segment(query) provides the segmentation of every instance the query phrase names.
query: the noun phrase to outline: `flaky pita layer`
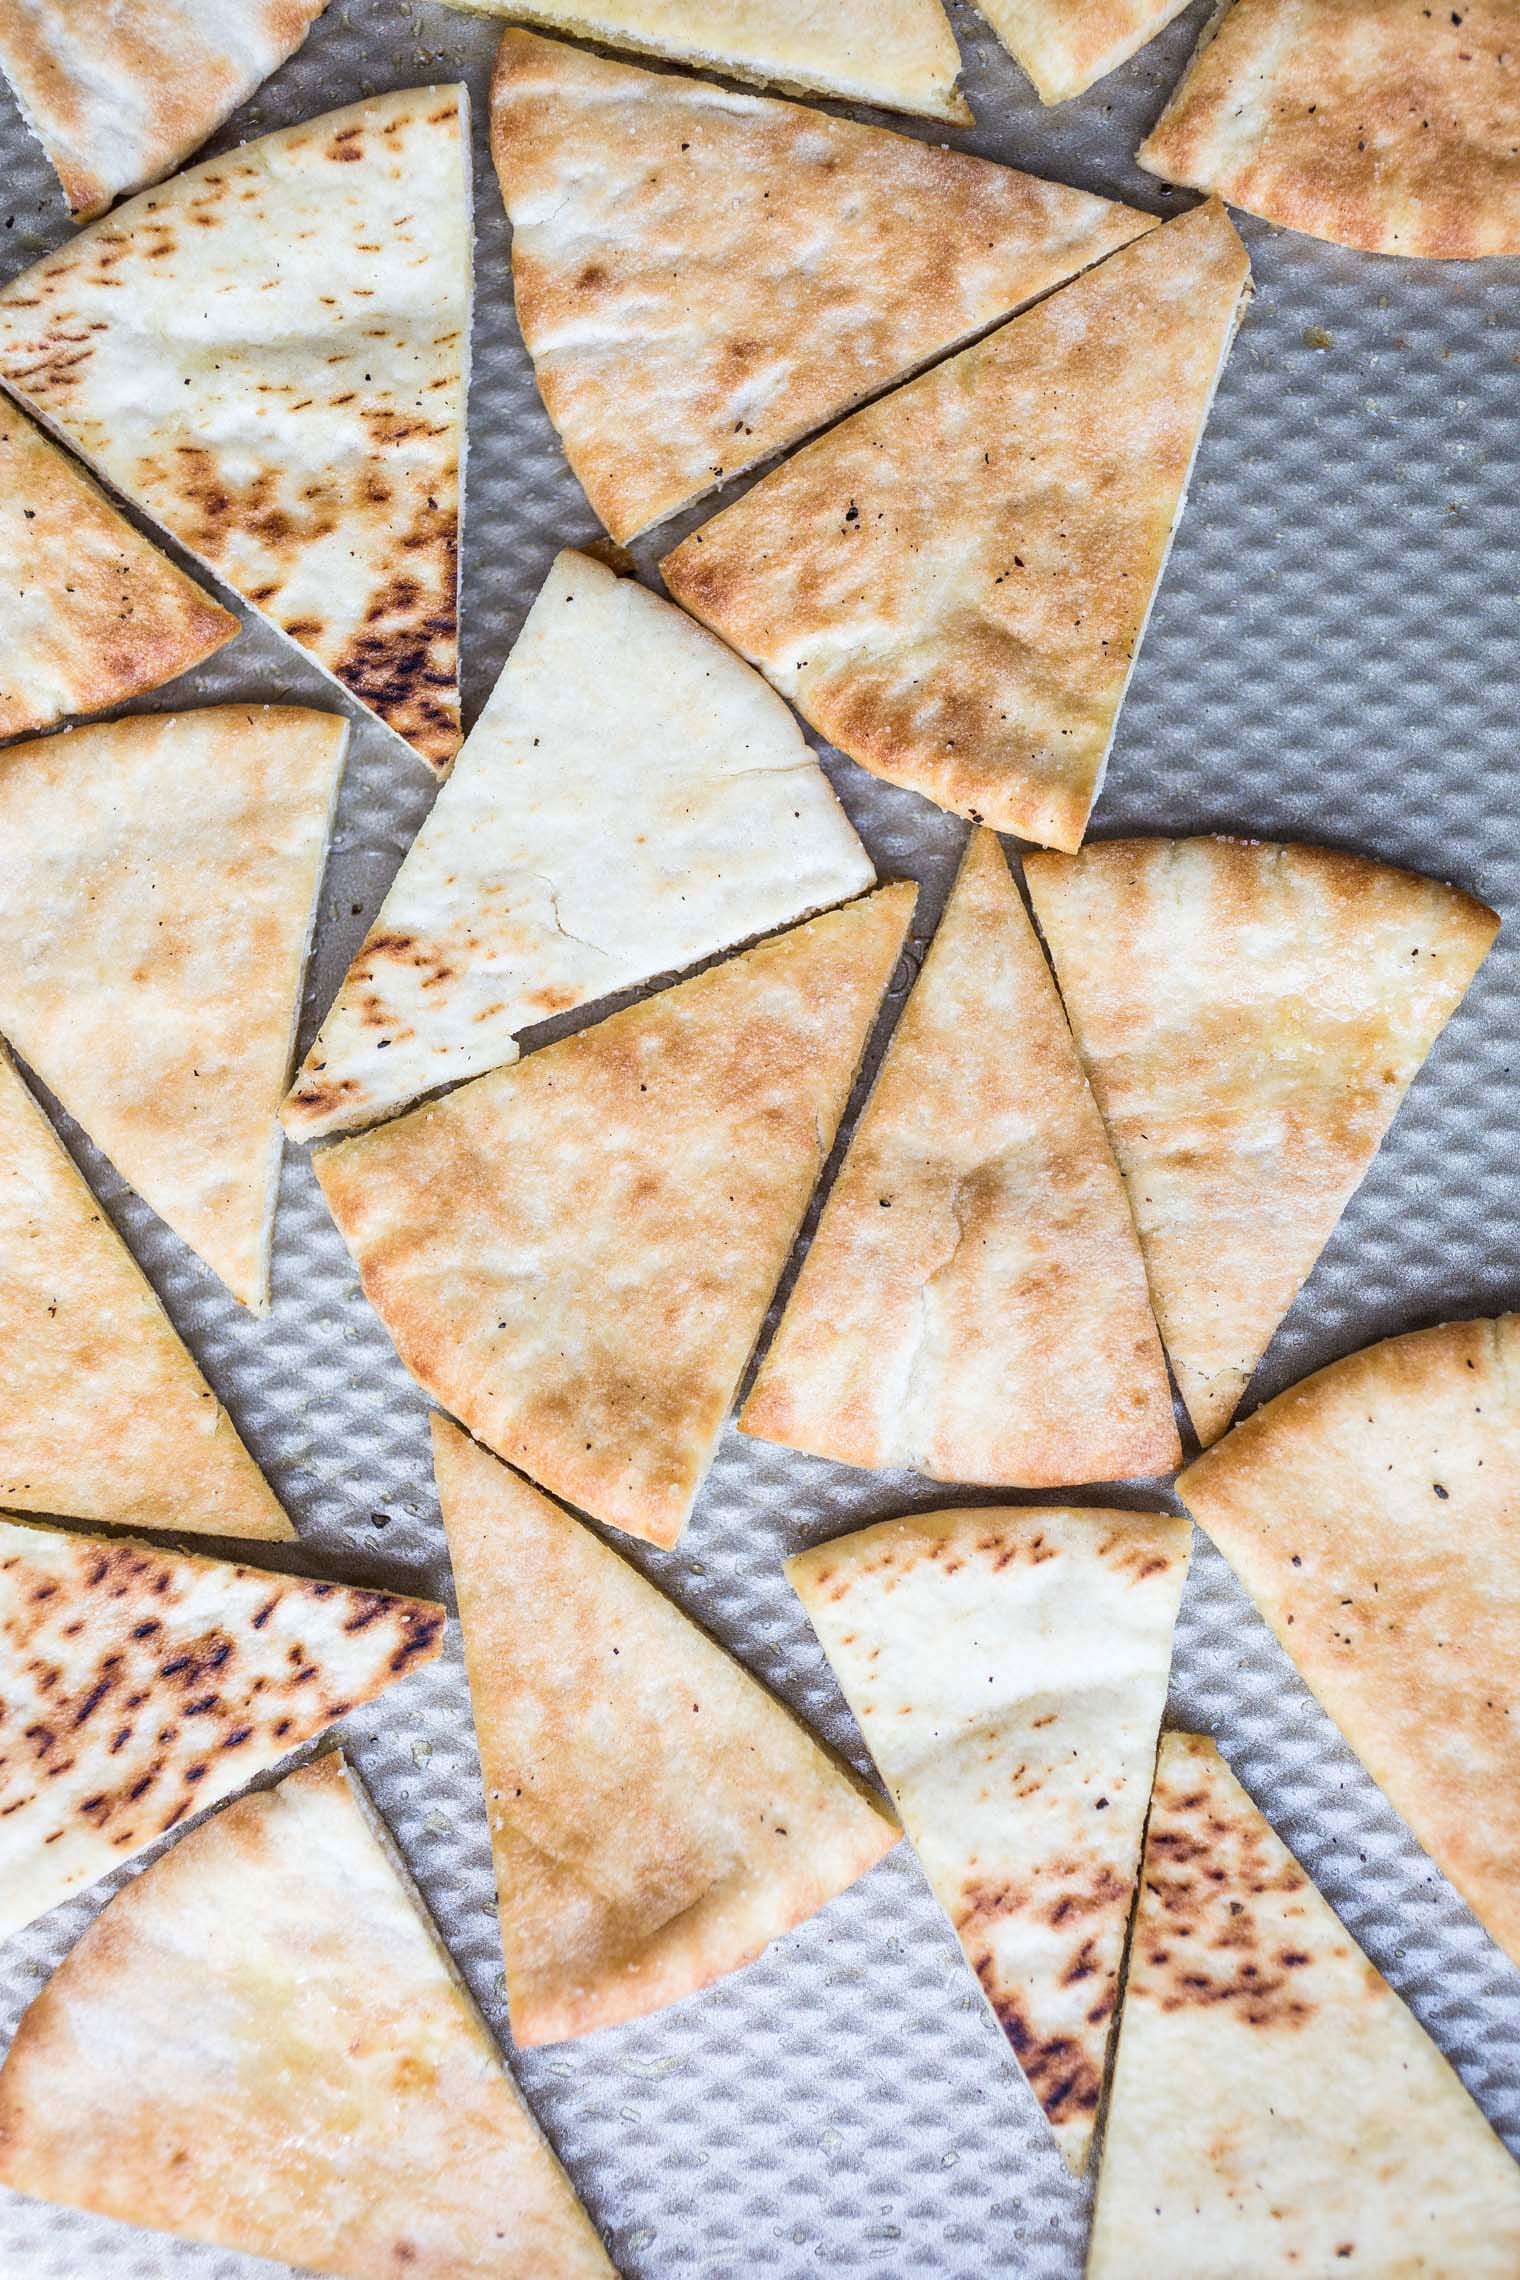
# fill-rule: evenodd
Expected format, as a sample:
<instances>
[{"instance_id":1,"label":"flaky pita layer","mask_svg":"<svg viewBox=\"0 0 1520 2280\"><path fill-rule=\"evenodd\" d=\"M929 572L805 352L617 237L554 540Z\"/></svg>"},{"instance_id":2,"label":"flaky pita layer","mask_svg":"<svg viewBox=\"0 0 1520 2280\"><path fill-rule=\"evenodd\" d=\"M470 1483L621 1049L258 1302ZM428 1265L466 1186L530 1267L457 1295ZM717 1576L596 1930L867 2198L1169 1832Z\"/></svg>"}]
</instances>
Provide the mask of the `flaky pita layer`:
<instances>
[{"instance_id":1,"label":"flaky pita layer","mask_svg":"<svg viewBox=\"0 0 1520 2280\"><path fill-rule=\"evenodd\" d=\"M1034 83L1041 100L1048 105L1066 101L1123 64L1179 14L1189 0L976 0L977 7Z\"/></svg>"}]
</instances>

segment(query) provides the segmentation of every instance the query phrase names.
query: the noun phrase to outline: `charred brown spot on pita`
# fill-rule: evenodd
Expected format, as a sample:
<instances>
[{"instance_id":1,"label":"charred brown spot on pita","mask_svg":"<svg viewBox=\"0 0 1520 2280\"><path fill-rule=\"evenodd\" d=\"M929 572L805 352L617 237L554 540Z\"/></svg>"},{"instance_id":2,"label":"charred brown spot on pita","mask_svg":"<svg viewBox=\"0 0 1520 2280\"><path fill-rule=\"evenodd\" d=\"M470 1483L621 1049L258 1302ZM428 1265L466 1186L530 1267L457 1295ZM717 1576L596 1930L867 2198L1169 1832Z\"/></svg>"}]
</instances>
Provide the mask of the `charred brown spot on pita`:
<instances>
[{"instance_id":1,"label":"charred brown spot on pita","mask_svg":"<svg viewBox=\"0 0 1520 2280\"><path fill-rule=\"evenodd\" d=\"M986 1970L979 1964L978 1969L995 2013L1028 2080L1049 2120L1056 2125L1096 2113L1102 2086L1102 2074L1072 2035L1040 2033L1032 2024L1016 1997L989 1984Z\"/></svg>"}]
</instances>

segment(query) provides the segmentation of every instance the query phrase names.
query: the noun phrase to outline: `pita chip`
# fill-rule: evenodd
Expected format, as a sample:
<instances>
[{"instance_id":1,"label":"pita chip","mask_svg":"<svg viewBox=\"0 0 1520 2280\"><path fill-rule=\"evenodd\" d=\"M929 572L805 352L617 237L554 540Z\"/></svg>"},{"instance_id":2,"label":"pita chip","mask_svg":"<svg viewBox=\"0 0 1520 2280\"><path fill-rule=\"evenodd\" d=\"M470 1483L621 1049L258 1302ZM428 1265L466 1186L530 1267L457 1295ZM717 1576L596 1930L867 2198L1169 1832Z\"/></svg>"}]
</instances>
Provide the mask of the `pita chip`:
<instances>
[{"instance_id":1,"label":"pita chip","mask_svg":"<svg viewBox=\"0 0 1520 2280\"><path fill-rule=\"evenodd\" d=\"M201 2243L261 2255L348 2280L387 2280L412 2270L436 2280L616 2280L610 2262L502 2064L499 2053L377 1817L338 1757L329 1755L227 1808L182 1840L114 1898L27 2011L0 2076L0 2180L12 2189Z\"/></svg>"},{"instance_id":2,"label":"pita chip","mask_svg":"<svg viewBox=\"0 0 1520 2280\"><path fill-rule=\"evenodd\" d=\"M1403 256L1462 258L1520 252L1520 20L1513 0L1464 0L1460 9L1434 8L1421 0L1237 0L1210 25L1185 76L1137 157L1153 173L1217 193L1273 223L1358 249Z\"/></svg>"},{"instance_id":3,"label":"pita chip","mask_svg":"<svg viewBox=\"0 0 1520 2280\"><path fill-rule=\"evenodd\" d=\"M1189 0L976 0L977 7L1032 81L1043 104L1059 104L1080 94L1096 81L1123 65L1180 13Z\"/></svg>"},{"instance_id":4,"label":"pita chip","mask_svg":"<svg viewBox=\"0 0 1520 2280\"><path fill-rule=\"evenodd\" d=\"M616 1552L435 1414L434 1459L456 1585L492 1835L513 2035L520 2047L553 2042L646 2016L744 1966L876 1864L901 1834L880 1803L779 1703Z\"/></svg>"},{"instance_id":5,"label":"pita chip","mask_svg":"<svg viewBox=\"0 0 1520 2280\"><path fill-rule=\"evenodd\" d=\"M1520 1570L1513 1523L1520 1500L1520 1316L1443 1325L1390 1340L1329 1366L1260 1409L1183 1475L1178 1490L1230 1563L1305 1679L1390 1800L1496 1941L1520 1964L1520 1898L1513 1869L1520 1854L1520 1735L1515 1716L1515 1645L1520 1629Z\"/></svg>"},{"instance_id":6,"label":"pita chip","mask_svg":"<svg viewBox=\"0 0 1520 2280\"><path fill-rule=\"evenodd\" d=\"M1128 1187L1163 1339L1200 1441L1211 1443L1227 1425L1260 1358L1376 1153L1408 1088L1489 950L1499 919L1461 891L1352 854L1301 846L1204 838L1122 841L1093 846L1076 859L1031 855L1025 874L1077 1043Z\"/></svg>"},{"instance_id":7,"label":"pita chip","mask_svg":"<svg viewBox=\"0 0 1520 2280\"><path fill-rule=\"evenodd\" d=\"M27 122L42 143L76 218L95 216L120 195L161 178L199 146L299 46L329 0L0 0L0 62Z\"/></svg>"},{"instance_id":8,"label":"pita chip","mask_svg":"<svg viewBox=\"0 0 1520 2280\"><path fill-rule=\"evenodd\" d=\"M131 1186L255 1313L265 1311L282 1138L277 1114L289 1077L302 980L349 728L340 717L291 708L224 706L181 713L133 716L9 748L0 759L0 1029Z\"/></svg>"},{"instance_id":9,"label":"pita chip","mask_svg":"<svg viewBox=\"0 0 1520 2280\"><path fill-rule=\"evenodd\" d=\"M1443 2056L1345 1930L1207 1741L1176 1732L1163 1737L1107 2121L1087 2280L1280 2280L1345 2271L1446 2280L1510 2280L1520 2265L1520 2172Z\"/></svg>"},{"instance_id":10,"label":"pita chip","mask_svg":"<svg viewBox=\"0 0 1520 2280\"><path fill-rule=\"evenodd\" d=\"M371 1132L318 1151L313 1166L367 1293L414 1377L486 1445L569 1503L628 1532L668 1547L679 1538L833 1139L912 914L916 890L906 882L820 917Z\"/></svg>"},{"instance_id":11,"label":"pita chip","mask_svg":"<svg viewBox=\"0 0 1520 2280\"><path fill-rule=\"evenodd\" d=\"M1052 981L994 834L974 834L940 927L833 1188L781 1324L739 1420L744 1431L860 1467L911 1467L938 1479L1043 1486L1173 1472L1182 1459L1169 1384L1127 1197Z\"/></svg>"},{"instance_id":12,"label":"pita chip","mask_svg":"<svg viewBox=\"0 0 1520 2280\"><path fill-rule=\"evenodd\" d=\"M384 94L205 161L98 222L0 290L0 379L115 487L306 652L349 693L441 771L459 746L457 561L469 338L472 244L464 90L444 87Z\"/></svg>"},{"instance_id":13,"label":"pita chip","mask_svg":"<svg viewBox=\"0 0 1520 2280\"><path fill-rule=\"evenodd\" d=\"M1104 2076L1189 1544L1187 1522L1147 1513L1029 1508L937 1512L884 1522L794 1557L786 1565L931 1883L1072 2169L1085 2167Z\"/></svg>"},{"instance_id":14,"label":"pita chip","mask_svg":"<svg viewBox=\"0 0 1520 2280\"><path fill-rule=\"evenodd\" d=\"M985 160L786 103L738 95L704 81L636 70L524 32L506 34L493 81L492 147L512 230L516 309L544 400L582 485L613 536L624 542L733 475L797 441L1157 224L1149 215Z\"/></svg>"},{"instance_id":15,"label":"pita chip","mask_svg":"<svg viewBox=\"0 0 1520 2280\"><path fill-rule=\"evenodd\" d=\"M299 1140L376 1120L439 1086L517 1059L516 1033L553 1015L683 966L857 894L874 884L874 871L787 708L754 671L667 602L578 552L557 559L502 676L387 896L303 1065L282 1116Z\"/></svg>"},{"instance_id":16,"label":"pita chip","mask_svg":"<svg viewBox=\"0 0 1520 2280\"><path fill-rule=\"evenodd\" d=\"M1069 850L1081 842L1208 412L1250 280L1245 250L1220 208L1210 204L1150 232L978 343L858 413L802 451L680 545L661 566L672 594L760 667L822 734L864 767L973 819Z\"/></svg>"}]
</instances>

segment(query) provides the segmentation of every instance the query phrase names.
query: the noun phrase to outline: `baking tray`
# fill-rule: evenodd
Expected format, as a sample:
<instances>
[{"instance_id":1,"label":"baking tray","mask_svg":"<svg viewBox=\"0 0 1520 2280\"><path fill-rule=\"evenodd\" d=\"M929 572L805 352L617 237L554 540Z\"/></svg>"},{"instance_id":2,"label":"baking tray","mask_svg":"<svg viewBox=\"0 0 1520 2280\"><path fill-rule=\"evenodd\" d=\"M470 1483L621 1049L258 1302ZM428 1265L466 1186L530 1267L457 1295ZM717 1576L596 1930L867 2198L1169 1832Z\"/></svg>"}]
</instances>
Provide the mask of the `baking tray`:
<instances>
[{"instance_id":1,"label":"baking tray","mask_svg":"<svg viewBox=\"0 0 1520 2280\"><path fill-rule=\"evenodd\" d=\"M1511 920L1262 1367L1253 1401L1339 1354L1403 1328L1520 1302L1520 1157L1513 1116L1520 926L1516 497L1520 262L1422 266L1356 255L1245 221L1258 292L1223 379L1176 544L1124 711L1095 832L1232 830L1341 844L1461 881ZM869 2274L880 2280L1077 2280L1091 2192L1071 2182L906 1846L884 1864L750 1969L649 2022L516 2057L512 2066L629 2280ZM301 1546L270 1561L451 1597L421 1401L365 1303L302 1153L284 1164L270 1317L250 1321L64 1120L64 1133L300 1527ZM1495 2124L1520 2152L1520 1976L1502 1959L1356 1766L1212 1551L1199 1543L1179 1628L1169 1718L1210 1732L1356 1935L1447 2052ZM486 94L499 25L423 0L335 0L303 50L235 118L227 143L383 88L463 77L475 98L479 255L463 617L467 710L478 712L556 549L598 534L537 399L512 314L504 223L486 146ZM955 1499L912 1475L857 1475L729 1432L679 1552L619 1544L858 1766L869 1762L779 1564L785 1553L874 1517ZM344 1737L485 2010L510 2052L485 1815L456 1625L443 1659L345 1726ZM1047 114L971 7L952 6L979 126L956 140L983 153L1167 212L1186 202L1135 169L1130 156L1181 69L1208 3L1201 0L1125 70ZM383 730L358 721L303 1014L303 1051L432 796L422 770ZM0 2195L3 2280L254 2280L279 2268ZM965 827L825 751L824 761L882 872L923 882L915 949L933 931ZM70 235L51 173L0 92L0 277ZM332 706L332 685L257 627L164 700L297 699ZM110 1886L72 1900L0 1950L0 2037L78 1937ZM710 505L635 550L643 572ZM1109 1501L1161 1502L1134 1483Z\"/></svg>"}]
</instances>

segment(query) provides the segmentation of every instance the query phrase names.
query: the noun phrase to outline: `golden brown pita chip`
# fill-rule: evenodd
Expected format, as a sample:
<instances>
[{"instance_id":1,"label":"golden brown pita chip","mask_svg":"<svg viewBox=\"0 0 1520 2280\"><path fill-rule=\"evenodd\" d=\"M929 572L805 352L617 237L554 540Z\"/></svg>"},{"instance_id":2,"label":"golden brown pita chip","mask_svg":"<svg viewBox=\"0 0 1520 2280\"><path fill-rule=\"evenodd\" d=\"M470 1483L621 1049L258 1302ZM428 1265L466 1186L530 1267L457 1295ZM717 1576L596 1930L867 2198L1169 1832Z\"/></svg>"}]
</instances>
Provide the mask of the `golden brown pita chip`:
<instances>
[{"instance_id":1,"label":"golden brown pita chip","mask_svg":"<svg viewBox=\"0 0 1520 2280\"><path fill-rule=\"evenodd\" d=\"M1126 62L1181 12L1189 0L976 0L976 6L1030 77L1042 101L1048 105L1067 101Z\"/></svg>"}]
</instances>

